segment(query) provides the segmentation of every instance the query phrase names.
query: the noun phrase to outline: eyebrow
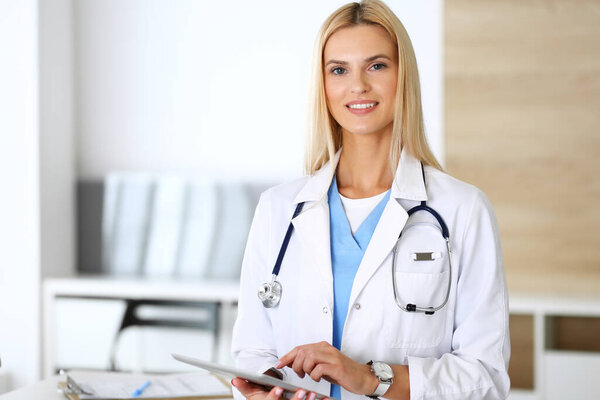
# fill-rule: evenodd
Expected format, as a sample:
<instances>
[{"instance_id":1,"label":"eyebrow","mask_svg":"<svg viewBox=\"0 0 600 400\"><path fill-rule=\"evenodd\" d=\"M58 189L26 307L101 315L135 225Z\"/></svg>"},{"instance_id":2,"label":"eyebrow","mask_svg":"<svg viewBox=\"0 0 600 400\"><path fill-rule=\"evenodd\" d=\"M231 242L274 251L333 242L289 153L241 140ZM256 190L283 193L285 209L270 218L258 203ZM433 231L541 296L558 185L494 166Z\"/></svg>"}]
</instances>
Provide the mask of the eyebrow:
<instances>
[{"instance_id":1,"label":"eyebrow","mask_svg":"<svg viewBox=\"0 0 600 400\"><path fill-rule=\"evenodd\" d=\"M377 59L382 58L392 61L391 58L384 54L379 54L369 57L364 60L366 62L370 62ZM346 61L336 60L332 59L326 62L325 66L332 64L348 65L349 63Z\"/></svg>"}]
</instances>

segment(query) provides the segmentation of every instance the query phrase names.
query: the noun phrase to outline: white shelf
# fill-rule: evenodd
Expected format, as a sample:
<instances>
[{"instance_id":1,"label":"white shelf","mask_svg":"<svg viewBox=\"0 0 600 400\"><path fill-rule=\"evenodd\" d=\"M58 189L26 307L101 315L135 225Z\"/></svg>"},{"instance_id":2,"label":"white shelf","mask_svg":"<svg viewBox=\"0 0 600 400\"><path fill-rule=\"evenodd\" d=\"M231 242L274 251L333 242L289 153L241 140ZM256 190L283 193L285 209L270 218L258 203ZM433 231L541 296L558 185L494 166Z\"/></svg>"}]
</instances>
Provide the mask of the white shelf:
<instances>
[{"instance_id":1,"label":"white shelf","mask_svg":"<svg viewBox=\"0 0 600 400\"><path fill-rule=\"evenodd\" d=\"M60 297L70 296L75 297L93 297L127 299L164 300L199 301L210 301L237 304L239 293L239 282L220 280L200 280L135 277L125 277L87 276L85 277L47 279L44 283L45 296Z\"/></svg>"},{"instance_id":2,"label":"white shelf","mask_svg":"<svg viewBox=\"0 0 600 400\"><path fill-rule=\"evenodd\" d=\"M534 361L534 390L512 390L509 399L514 400L546 400L562 398L591 399L598 399L600 395L590 397L590 393L596 394L600 392L600 382L590 377L593 372L600 370L600 353L590 352L576 352L550 349L547 340L549 332L549 317L587 317L600 318L600 295L586 294L534 294L519 292L510 292L510 314L515 315L531 315L533 319Z\"/></svg>"},{"instance_id":3,"label":"white shelf","mask_svg":"<svg viewBox=\"0 0 600 400\"><path fill-rule=\"evenodd\" d=\"M179 302L210 302L220 304L218 357L221 362L229 361L231 334L236 312L239 290L239 282L219 280L164 279L137 277L120 278L101 276L80 277L47 279L44 283L44 361L44 376L48 377L54 374L58 359L56 349L59 342L65 348L65 343L74 338L78 340L88 340L89 346L78 347L98 347L87 350L89 367L102 368L108 360L108 348L122 316L125 300L163 300ZM195 333L186 333L180 329L170 335L177 346L185 346L186 340L191 343L187 352L193 352L202 335ZM152 332L145 332L129 342L137 345L143 342L156 347L157 340ZM104 332L94 326L103 324L114 332ZM97 353L106 354L106 358L98 357L94 360L92 355ZM171 361L169 356L169 360L162 359L153 363L167 363ZM174 310L169 313L180 312L193 312L193 310ZM79 309L81 317L71 315ZM170 351L164 350L164 354L169 355ZM138 349L142 354L144 349Z\"/></svg>"}]
</instances>

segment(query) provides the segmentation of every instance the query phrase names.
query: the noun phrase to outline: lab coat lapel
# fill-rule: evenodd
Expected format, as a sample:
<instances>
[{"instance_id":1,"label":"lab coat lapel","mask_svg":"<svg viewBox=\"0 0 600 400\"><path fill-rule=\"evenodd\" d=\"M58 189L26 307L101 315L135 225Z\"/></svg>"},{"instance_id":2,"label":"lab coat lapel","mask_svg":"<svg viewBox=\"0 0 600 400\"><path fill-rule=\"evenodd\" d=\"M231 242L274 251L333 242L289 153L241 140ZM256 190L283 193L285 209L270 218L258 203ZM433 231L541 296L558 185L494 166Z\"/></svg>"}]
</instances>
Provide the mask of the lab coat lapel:
<instances>
[{"instance_id":1,"label":"lab coat lapel","mask_svg":"<svg viewBox=\"0 0 600 400\"><path fill-rule=\"evenodd\" d=\"M423 181L420 162L403 150L401 156L392 186L390 198L382 214L363 257L354 280L349 304L353 304L367 283L389 255L408 219L408 213L400 204L399 199L407 199L420 201L428 199Z\"/></svg>"},{"instance_id":2,"label":"lab coat lapel","mask_svg":"<svg viewBox=\"0 0 600 400\"><path fill-rule=\"evenodd\" d=\"M333 303L333 296L332 292L333 282L331 259L330 240L329 211L327 201L320 201L313 204L306 204L307 209L291 221L302 243L304 248L308 250L307 261L311 262L313 266L306 266L313 270L317 270L319 275L317 279L323 283L325 289L324 293L329 293L328 300L331 306Z\"/></svg>"},{"instance_id":3,"label":"lab coat lapel","mask_svg":"<svg viewBox=\"0 0 600 400\"><path fill-rule=\"evenodd\" d=\"M303 201L305 204L301 213L292 222L297 235L310 254L306 257L314 264L312 268L318 271L318 279L323 283L329 304L333 307L333 279L331 261L329 211L327 193L331 183L335 169L339 160L341 150L339 150L332 161L327 163L312 176L308 180L294 200L295 205Z\"/></svg>"},{"instance_id":4,"label":"lab coat lapel","mask_svg":"<svg viewBox=\"0 0 600 400\"><path fill-rule=\"evenodd\" d=\"M408 218L408 214L395 198L390 198L373 233L355 277L350 297L349 304L353 304L360 293L369 280L390 253L394 245Z\"/></svg>"}]
</instances>

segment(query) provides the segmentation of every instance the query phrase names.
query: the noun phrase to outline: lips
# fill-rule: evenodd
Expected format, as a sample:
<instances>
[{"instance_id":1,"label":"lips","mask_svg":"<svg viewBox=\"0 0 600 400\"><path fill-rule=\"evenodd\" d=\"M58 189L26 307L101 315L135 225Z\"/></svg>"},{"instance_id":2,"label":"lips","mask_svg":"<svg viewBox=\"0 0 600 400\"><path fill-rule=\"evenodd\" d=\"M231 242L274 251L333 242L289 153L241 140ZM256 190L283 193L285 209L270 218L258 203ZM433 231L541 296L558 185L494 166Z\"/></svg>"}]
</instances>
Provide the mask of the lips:
<instances>
[{"instance_id":1,"label":"lips","mask_svg":"<svg viewBox=\"0 0 600 400\"><path fill-rule=\"evenodd\" d=\"M374 110L378 106L379 102L372 100L359 100L357 101L353 101L346 104L345 106L352 114L360 115L368 113Z\"/></svg>"}]
</instances>

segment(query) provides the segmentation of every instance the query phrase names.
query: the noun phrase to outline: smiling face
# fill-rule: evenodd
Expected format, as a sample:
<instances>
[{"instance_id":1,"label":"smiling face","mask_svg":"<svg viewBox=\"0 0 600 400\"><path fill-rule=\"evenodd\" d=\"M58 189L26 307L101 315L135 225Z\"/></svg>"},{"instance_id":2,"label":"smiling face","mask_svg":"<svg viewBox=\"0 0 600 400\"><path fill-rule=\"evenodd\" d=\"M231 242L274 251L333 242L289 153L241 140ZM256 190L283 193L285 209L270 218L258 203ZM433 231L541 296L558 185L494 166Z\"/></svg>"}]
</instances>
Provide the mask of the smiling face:
<instances>
[{"instance_id":1,"label":"smiling face","mask_svg":"<svg viewBox=\"0 0 600 400\"><path fill-rule=\"evenodd\" d=\"M382 135L391 133L393 123L398 71L398 61L397 48L384 28L374 25L358 25L338 30L332 34L325 45L323 56L325 90L329 111L345 133Z\"/></svg>"}]
</instances>

